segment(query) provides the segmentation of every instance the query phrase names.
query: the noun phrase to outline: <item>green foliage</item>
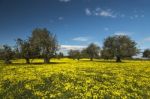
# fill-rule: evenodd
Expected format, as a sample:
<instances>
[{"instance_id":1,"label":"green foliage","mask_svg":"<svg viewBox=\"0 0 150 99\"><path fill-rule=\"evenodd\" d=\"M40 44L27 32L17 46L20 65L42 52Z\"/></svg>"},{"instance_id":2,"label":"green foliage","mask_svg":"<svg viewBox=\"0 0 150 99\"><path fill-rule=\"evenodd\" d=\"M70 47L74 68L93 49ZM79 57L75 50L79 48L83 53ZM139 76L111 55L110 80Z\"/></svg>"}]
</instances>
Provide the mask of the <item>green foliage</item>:
<instances>
[{"instance_id":1,"label":"green foliage","mask_svg":"<svg viewBox=\"0 0 150 99\"><path fill-rule=\"evenodd\" d=\"M7 64L11 63L11 61L9 60L13 59L14 55L14 53L11 48L11 47L7 45L3 45L3 48L0 49L0 56L2 60L5 60L3 61Z\"/></svg>"},{"instance_id":2,"label":"green foliage","mask_svg":"<svg viewBox=\"0 0 150 99\"><path fill-rule=\"evenodd\" d=\"M69 58L80 60L80 59L82 56L81 57L81 52L78 50L71 50L67 53L69 54Z\"/></svg>"},{"instance_id":3,"label":"green foliage","mask_svg":"<svg viewBox=\"0 0 150 99\"><path fill-rule=\"evenodd\" d=\"M89 57L87 52L86 48L82 50L81 51L81 57L84 58L88 58Z\"/></svg>"},{"instance_id":4,"label":"green foliage","mask_svg":"<svg viewBox=\"0 0 150 99\"><path fill-rule=\"evenodd\" d=\"M101 50L101 57L104 59L108 59L106 60L110 59L113 59L114 57L113 51L111 49L103 48L103 50Z\"/></svg>"},{"instance_id":5,"label":"green foliage","mask_svg":"<svg viewBox=\"0 0 150 99\"><path fill-rule=\"evenodd\" d=\"M17 45L16 52L16 57L21 58L22 58L26 59L26 63L30 63L30 59L37 58L41 57L44 58L44 62L47 63L49 63L50 58L54 57L54 53L55 55L57 48L58 50L58 43L56 39L56 36L51 33L46 29L44 28L45 29L39 28L37 28L33 30L31 37L30 36L28 40L23 40L19 38L16 41Z\"/></svg>"},{"instance_id":6,"label":"green foliage","mask_svg":"<svg viewBox=\"0 0 150 99\"><path fill-rule=\"evenodd\" d=\"M100 47L93 43L89 44L89 45L85 50L91 61L94 59L92 58L95 58L99 56L100 56Z\"/></svg>"},{"instance_id":7,"label":"green foliage","mask_svg":"<svg viewBox=\"0 0 150 99\"><path fill-rule=\"evenodd\" d=\"M60 59L64 57L64 54L61 52L57 53L55 53L55 58Z\"/></svg>"},{"instance_id":8,"label":"green foliage","mask_svg":"<svg viewBox=\"0 0 150 99\"><path fill-rule=\"evenodd\" d=\"M116 61L118 62L122 61L119 59L126 57L132 57L132 56L137 54L138 50L136 47L136 45L135 41L131 40L130 37L129 37L125 35L117 35L113 36L110 36L105 39L103 46L102 57L107 58L109 58L116 57Z\"/></svg>"},{"instance_id":9,"label":"green foliage","mask_svg":"<svg viewBox=\"0 0 150 99\"><path fill-rule=\"evenodd\" d=\"M55 35L54 35L45 28L37 28L33 30L32 35L30 38L31 43L33 46L37 46L35 48L39 47L38 48L40 49L41 56L45 59L44 60L45 63L49 63L50 58L54 57L54 55L56 52L58 48L58 43Z\"/></svg>"},{"instance_id":10,"label":"green foliage","mask_svg":"<svg viewBox=\"0 0 150 99\"><path fill-rule=\"evenodd\" d=\"M150 49L146 49L145 51L144 49L143 56L143 57L150 58Z\"/></svg>"},{"instance_id":11,"label":"green foliage","mask_svg":"<svg viewBox=\"0 0 150 99\"><path fill-rule=\"evenodd\" d=\"M28 40L23 40L19 38L16 40L17 47L16 52L16 53L19 58L24 58L26 61L26 63L30 63L30 59L37 58L38 58L38 57L40 53L40 51L38 47L32 45L30 41Z\"/></svg>"}]
</instances>

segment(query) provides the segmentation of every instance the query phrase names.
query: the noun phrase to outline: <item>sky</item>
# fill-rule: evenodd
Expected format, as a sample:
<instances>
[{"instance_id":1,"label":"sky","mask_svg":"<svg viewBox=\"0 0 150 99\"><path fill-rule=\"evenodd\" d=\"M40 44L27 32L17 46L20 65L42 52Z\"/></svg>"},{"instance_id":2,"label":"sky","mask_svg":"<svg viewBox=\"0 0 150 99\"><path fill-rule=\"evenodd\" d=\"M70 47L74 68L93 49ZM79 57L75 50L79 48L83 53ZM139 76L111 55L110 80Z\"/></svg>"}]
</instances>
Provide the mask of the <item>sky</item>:
<instances>
[{"instance_id":1,"label":"sky","mask_svg":"<svg viewBox=\"0 0 150 99\"><path fill-rule=\"evenodd\" d=\"M116 35L127 35L137 42L137 47L143 50L143 49L150 48L150 0L0 0L0 45L7 44L13 46L15 45L15 40L18 38L27 39L31 34L33 29L38 28L47 28L51 32L57 35L58 42L61 46L62 50L75 49L80 49L85 47L89 44L93 42L102 47L104 39L109 36Z\"/></svg>"}]
</instances>

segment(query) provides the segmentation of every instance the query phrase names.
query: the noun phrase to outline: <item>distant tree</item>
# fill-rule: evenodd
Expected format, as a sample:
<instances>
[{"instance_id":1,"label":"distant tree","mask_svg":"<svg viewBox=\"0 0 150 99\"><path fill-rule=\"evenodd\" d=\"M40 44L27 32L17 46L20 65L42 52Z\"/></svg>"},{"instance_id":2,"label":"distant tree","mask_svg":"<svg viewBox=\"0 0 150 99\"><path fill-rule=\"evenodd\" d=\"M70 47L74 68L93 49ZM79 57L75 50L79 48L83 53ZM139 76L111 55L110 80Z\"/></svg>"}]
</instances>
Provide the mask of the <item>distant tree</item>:
<instances>
[{"instance_id":1,"label":"distant tree","mask_svg":"<svg viewBox=\"0 0 150 99\"><path fill-rule=\"evenodd\" d=\"M56 53L56 58L60 59L64 57L64 54L61 52L57 53L59 54Z\"/></svg>"},{"instance_id":2,"label":"distant tree","mask_svg":"<svg viewBox=\"0 0 150 99\"><path fill-rule=\"evenodd\" d=\"M132 57L132 56L137 54L138 50L136 47L136 42L130 39L131 38L125 35L116 35L114 36L110 36L105 39L103 46L102 56L106 58L106 57L109 58L116 57L116 62L121 62L121 58L128 57Z\"/></svg>"},{"instance_id":3,"label":"distant tree","mask_svg":"<svg viewBox=\"0 0 150 99\"><path fill-rule=\"evenodd\" d=\"M55 54L58 48L58 43L55 35L54 35L45 28L37 28L33 30L32 35L30 39L32 45L36 46L35 48L36 48L38 47L40 50L41 55L44 60L44 63L49 63L50 59L55 56Z\"/></svg>"},{"instance_id":4,"label":"distant tree","mask_svg":"<svg viewBox=\"0 0 150 99\"><path fill-rule=\"evenodd\" d=\"M81 58L81 52L78 50L74 50L74 55L77 60L80 60Z\"/></svg>"},{"instance_id":5,"label":"distant tree","mask_svg":"<svg viewBox=\"0 0 150 99\"><path fill-rule=\"evenodd\" d=\"M4 51L2 46L1 48L0 46L0 60L4 59L3 58L3 51Z\"/></svg>"},{"instance_id":6,"label":"distant tree","mask_svg":"<svg viewBox=\"0 0 150 99\"><path fill-rule=\"evenodd\" d=\"M7 45L3 45L3 48L0 49L0 56L3 61L4 59L4 63L9 64L11 63L11 59L13 59L14 53L11 48L11 47Z\"/></svg>"},{"instance_id":7,"label":"distant tree","mask_svg":"<svg viewBox=\"0 0 150 99\"><path fill-rule=\"evenodd\" d=\"M75 59L73 50L71 50L73 49L69 50L68 55L69 58Z\"/></svg>"},{"instance_id":8,"label":"distant tree","mask_svg":"<svg viewBox=\"0 0 150 99\"><path fill-rule=\"evenodd\" d=\"M68 53L70 58L80 60L81 56L81 52L78 50L70 50Z\"/></svg>"},{"instance_id":9,"label":"distant tree","mask_svg":"<svg viewBox=\"0 0 150 99\"><path fill-rule=\"evenodd\" d=\"M87 54L91 61L93 61L93 58L95 58L99 56L100 52L100 47L93 43L89 44L89 45L85 50Z\"/></svg>"},{"instance_id":10,"label":"distant tree","mask_svg":"<svg viewBox=\"0 0 150 99\"><path fill-rule=\"evenodd\" d=\"M14 56L15 59L21 59L22 57L21 56L21 52L20 54L18 46L15 46L14 51L15 55Z\"/></svg>"},{"instance_id":11,"label":"distant tree","mask_svg":"<svg viewBox=\"0 0 150 99\"><path fill-rule=\"evenodd\" d=\"M150 49L146 49L145 51L144 49L143 56L143 57L150 58Z\"/></svg>"},{"instance_id":12,"label":"distant tree","mask_svg":"<svg viewBox=\"0 0 150 99\"><path fill-rule=\"evenodd\" d=\"M88 58L88 56L86 48L85 48L81 50L81 58Z\"/></svg>"}]
</instances>

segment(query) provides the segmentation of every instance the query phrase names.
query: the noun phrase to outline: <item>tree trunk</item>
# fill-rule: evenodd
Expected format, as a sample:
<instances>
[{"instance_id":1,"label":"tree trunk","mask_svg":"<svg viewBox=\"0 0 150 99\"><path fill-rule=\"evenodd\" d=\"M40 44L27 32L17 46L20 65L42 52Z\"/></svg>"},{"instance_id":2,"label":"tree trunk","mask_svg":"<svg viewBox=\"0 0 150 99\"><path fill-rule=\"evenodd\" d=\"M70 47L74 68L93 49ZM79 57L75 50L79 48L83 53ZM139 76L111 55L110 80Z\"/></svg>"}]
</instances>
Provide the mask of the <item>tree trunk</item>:
<instances>
[{"instance_id":1,"label":"tree trunk","mask_svg":"<svg viewBox=\"0 0 150 99\"><path fill-rule=\"evenodd\" d=\"M121 62L121 60L120 56L117 56L116 58L116 62Z\"/></svg>"},{"instance_id":2,"label":"tree trunk","mask_svg":"<svg viewBox=\"0 0 150 99\"><path fill-rule=\"evenodd\" d=\"M44 63L49 63L49 58L44 58Z\"/></svg>"},{"instance_id":3,"label":"tree trunk","mask_svg":"<svg viewBox=\"0 0 150 99\"><path fill-rule=\"evenodd\" d=\"M7 59L5 59L4 63L7 64L11 64L11 61Z\"/></svg>"},{"instance_id":4,"label":"tree trunk","mask_svg":"<svg viewBox=\"0 0 150 99\"><path fill-rule=\"evenodd\" d=\"M26 58L26 64L30 64L30 59L28 58Z\"/></svg>"},{"instance_id":5,"label":"tree trunk","mask_svg":"<svg viewBox=\"0 0 150 99\"><path fill-rule=\"evenodd\" d=\"M93 61L93 57L92 58L91 56L90 61Z\"/></svg>"}]
</instances>

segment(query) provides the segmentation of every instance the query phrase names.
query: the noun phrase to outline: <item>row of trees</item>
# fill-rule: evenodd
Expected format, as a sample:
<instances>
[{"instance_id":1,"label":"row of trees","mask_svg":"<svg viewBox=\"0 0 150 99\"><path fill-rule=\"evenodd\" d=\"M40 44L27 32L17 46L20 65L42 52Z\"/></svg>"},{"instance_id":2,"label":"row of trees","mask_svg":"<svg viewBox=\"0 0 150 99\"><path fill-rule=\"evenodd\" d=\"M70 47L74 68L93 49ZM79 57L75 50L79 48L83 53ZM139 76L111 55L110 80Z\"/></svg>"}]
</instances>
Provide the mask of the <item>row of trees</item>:
<instances>
[{"instance_id":1,"label":"row of trees","mask_svg":"<svg viewBox=\"0 0 150 99\"><path fill-rule=\"evenodd\" d=\"M88 47L82 50L71 50L68 52L69 58L80 60L82 58L90 58L91 61L93 61L93 58L99 58L100 54L100 50L101 52L100 47L93 43L91 43Z\"/></svg>"},{"instance_id":2,"label":"row of trees","mask_svg":"<svg viewBox=\"0 0 150 99\"><path fill-rule=\"evenodd\" d=\"M24 40L23 40L20 38L19 37L16 41L16 46L13 50L10 46L4 44L3 48L0 49L0 58L4 60L6 64L7 63L11 63L11 61L10 60L14 58L21 58L25 59L28 64L30 63L30 59L39 58L43 58L44 62L45 63L49 63L51 58L55 57L60 58L64 57L63 56L63 53L57 53L57 51L59 48L59 46L55 35L47 30L46 28L37 28L33 30L31 35L28 39ZM132 56L136 55L139 51L136 46L136 42L129 37L124 35L116 35L114 36L110 36L105 39L102 48L93 43L89 44L88 47L82 50L71 50L68 52L68 56L71 58L75 59L86 58L90 58L91 62L93 59L94 58L98 58L111 59L116 58L116 62L121 62L121 59L124 58L132 58ZM148 49L144 51L143 56L144 57L150 58L150 50Z\"/></svg>"},{"instance_id":3,"label":"row of trees","mask_svg":"<svg viewBox=\"0 0 150 99\"><path fill-rule=\"evenodd\" d=\"M92 43L93 44L91 44L86 48L81 51L77 50L70 50L69 52L69 56L73 58L77 58L79 61L79 58L89 57L92 62L93 58L97 58L100 57L106 59L111 59L116 58L116 62L121 62L121 58L130 58L134 55L136 55L139 51L136 46L136 42L134 41L129 37L124 35L117 35L108 37L104 40L103 48L101 50L100 47Z\"/></svg>"},{"instance_id":4,"label":"row of trees","mask_svg":"<svg viewBox=\"0 0 150 99\"><path fill-rule=\"evenodd\" d=\"M33 30L32 33L31 38L30 36L27 40L23 40L19 38L16 41L16 47L13 51L10 46L5 45L3 46L3 50L2 48L0 52L0 56L5 62L6 63L12 63L9 61L13 58L24 58L28 64L30 63L30 59L38 58L42 58L44 59L44 63L49 63L50 59L55 56L56 50L57 52L59 45L58 47L58 43L55 35L47 30L46 28L42 29L44 28L37 28Z\"/></svg>"}]
</instances>

